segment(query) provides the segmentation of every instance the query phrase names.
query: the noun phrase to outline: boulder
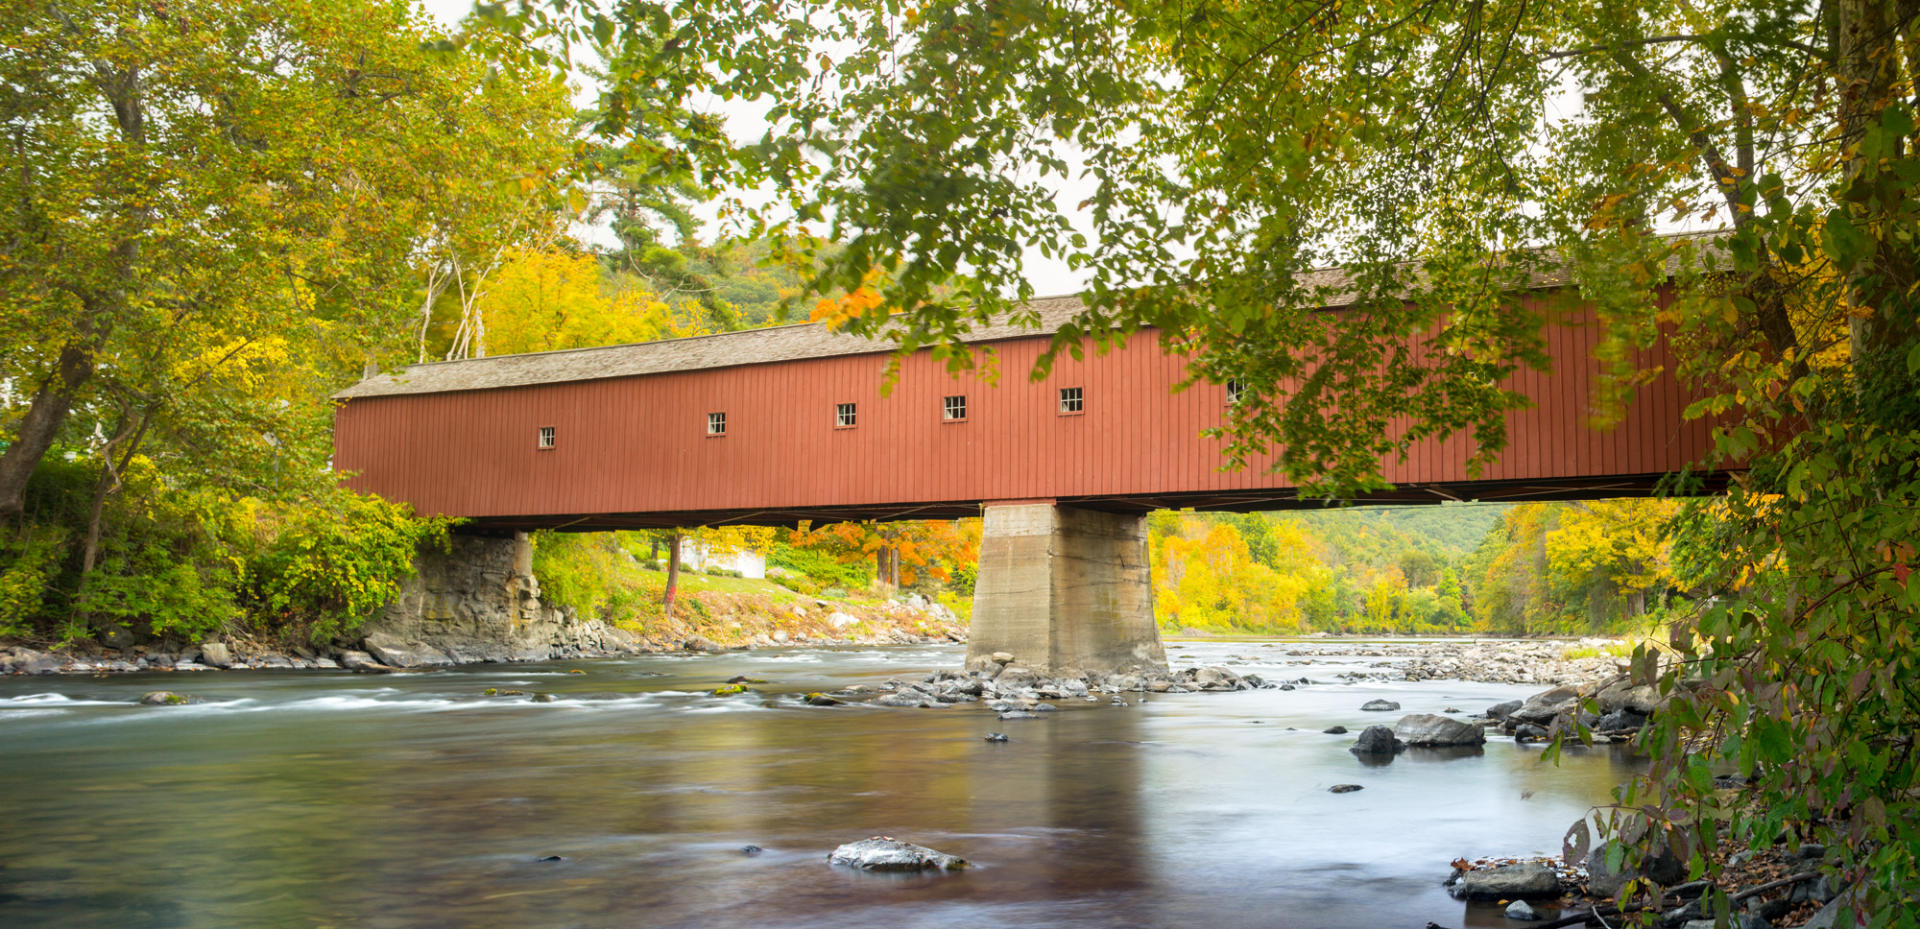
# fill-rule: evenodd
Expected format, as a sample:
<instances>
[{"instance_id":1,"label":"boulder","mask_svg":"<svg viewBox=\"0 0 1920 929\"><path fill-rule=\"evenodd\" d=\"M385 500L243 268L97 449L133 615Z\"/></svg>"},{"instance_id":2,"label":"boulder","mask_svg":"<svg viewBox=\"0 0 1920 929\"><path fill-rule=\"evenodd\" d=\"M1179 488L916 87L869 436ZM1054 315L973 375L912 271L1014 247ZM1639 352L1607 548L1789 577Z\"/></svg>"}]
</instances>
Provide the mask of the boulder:
<instances>
[{"instance_id":1,"label":"boulder","mask_svg":"<svg viewBox=\"0 0 1920 929\"><path fill-rule=\"evenodd\" d=\"M1517 700L1511 700L1489 706L1484 714L1487 718L1497 720L1504 720L1523 705L1523 701Z\"/></svg>"},{"instance_id":2,"label":"boulder","mask_svg":"<svg viewBox=\"0 0 1920 929\"><path fill-rule=\"evenodd\" d=\"M1537 861L1503 866L1487 870L1470 871L1461 876L1452 888L1453 895L1461 899L1472 901L1552 898L1561 894L1558 876L1551 866Z\"/></svg>"},{"instance_id":3,"label":"boulder","mask_svg":"<svg viewBox=\"0 0 1920 929\"><path fill-rule=\"evenodd\" d=\"M230 649L225 643L217 642L209 642L201 644L199 663L218 668L232 668L233 658Z\"/></svg>"},{"instance_id":4,"label":"boulder","mask_svg":"<svg viewBox=\"0 0 1920 929\"><path fill-rule=\"evenodd\" d=\"M376 673L387 673L393 671L392 667L379 663L367 652L357 650L347 649L340 653L339 663L343 667L354 671Z\"/></svg>"},{"instance_id":5,"label":"boulder","mask_svg":"<svg viewBox=\"0 0 1920 929\"><path fill-rule=\"evenodd\" d=\"M1405 747L1399 743L1392 730L1383 725L1373 725L1368 727L1361 733L1356 742L1349 750L1353 753L1363 755L1390 755L1401 750Z\"/></svg>"},{"instance_id":6,"label":"boulder","mask_svg":"<svg viewBox=\"0 0 1920 929\"><path fill-rule=\"evenodd\" d=\"M138 702L142 705L155 706L183 705L193 701L188 696L168 691L155 691L145 693Z\"/></svg>"},{"instance_id":7,"label":"boulder","mask_svg":"<svg viewBox=\"0 0 1920 929\"><path fill-rule=\"evenodd\" d=\"M1348 732L1347 728L1342 725L1335 725L1323 730L1323 734L1345 734Z\"/></svg>"},{"instance_id":8,"label":"boulder","mask_svg":"<svg viewBox=\"0 0 1920 929\"><path fill-rule=\"evenodd\" d=\"M707 637L695 635L685 640L682 644L682 650L712 653L723 652L725 648Z\"/></svg>"},{"instance_id":9,"label":"boulder","mask_svg":"<svg viewBox=\"0 0 1920 929\"><path fill-rule=\"evenodd\" d=\"M1512 718L1529 723L1544 724L1563 714L1570 714L1578 707L1580 696L1576 690L1566 687L1558 687L1532 696L1510 714Z\"/></svg>"},{"instance_id":10,"label":"boulder","mask_svg":"<svg viewBox=\"0 0 1920 929\"><path fill-rule=\"evenodd\" d=\"M1621 732L1638 730L1646 724L1647 717L1629 709L1621 708L1607 713L1596 720L1591 726L1595 732Z\"/></svg>"},{"instance_id":11,"label":"boulder","mask_svg":"<svg viewBox=\"0 0 1920 929\"><path fill-rule=\"evenodd\" d=\"M1604 714L1624 709L1646 716L1654 715L1664 702L1657 688L1648 684L1633 685L1628 678L1620 678L1608 683L1595 692L1594 699Z\"/></svg>"},{"instance_id":12,"label":"boulder","mask_svg":"<svg viewBox=\"0 0 1920 929\"><path fill-rule=\"evenodd\" d=\"M834 629L838 630L847 628L860 621L855 617L842 611L833 611L826 618L827 623Z\"/></svg>"},{"instance_id":13,"label":"boulder","mask_svg":"<svg viewBox=\"0 0 1920 929\"><path fill-rule=\"evenodd\" d=\"M1523 743L1548 740L1551 736L1550 731L1543 727L1531 724L1520 724L1514 731L1515 742Z\"/></svg>"},{"instance_id":14,"label":"boulder","mask_svg":"<svg viewBox=\"0 0 1920 929\"><path fill-rule=\"evenodd\" d=\"M0 670L29 675L46 675L58 673L65 664L62 659L52 654L25 648L16 649L12 658L6 659Z\"/></svg>"},{"instance_id":15,"label":"boulder","mask_svg":"<svg viewBox=\"0 0 1920 929\"><path fill-rule=\"evenodd\" d=\"M1227 669L1218 667L1206 667L1195 670L1192 682L1203 690L1214 691L1232 691L1242 689L1243 681L1239 675Z\"/></svg>"},{"instance_id":16,"label":"boulder","mask_svg":"<svg viewBox=\"0 0 1920 929\"><path fill-rule=\"evenodd\" d=\"M1393 731L1394 738L1408 745L1418 747L1480 745L1486 742L1484 729L1479 726L1433 714L1412 714L1401 719Z\"/></svg>"},{"instance_id":17,"label":"boulder","mask_svg":"<svg viewBox=\"0 0 1920 929\"><path fill-rule=\"evenodd\" d=\"M369 633L364 640L365 649L381 663L390 667L407 668L450 665L454 660L441 650L420 643L401 641L387 633Z\"/></svg>"},{"instance_id":18,"label":"boulder","mask_svg":"<svg viewBox=\"0 0 1920 929\"><path fill-rule=\"evenodd\" d=\"M1504 910L1506 918L1514 920L1529 921L1537 920L1539 917L1535 910L1524 900L1515 900Z\"/></svg>"},{"instance_id":19,"label":"boulder","mask_svg":"<svg viewBox=\"0 0 1920 929\"><path fill-rule=\"evenodd\" d=\"M1687 875L1686 865L1668 850L1664 848L1637 869L1625 868L1617 872L1607 867L1607 853L1611 843L1597 843L1590 851L1586 863L1588 871L1588 890L1595 897L1614 898L1628 879L1640 874L1663 886L1672 886L1683 882Z\"/></svg>"},{"instance_id":20,"label":"boulder","mask_svg":"<svg viewBox=\"0 0 1920 929\"><path fill-rule=\"evenodd\" d=\"M1375 699L1367 702L1360 707L1361 711L1378 712L1397 711L1402 707L1398 702L1381 699Z\"/></svg>"},{"instance_id":21,"label":"boulder","mask_svg":"<svg viewBox=\"0 0 1920 929\"><path fill-rule=\"evenodd\" d=\"M967 862L959 857L884 836L877 836L840 846L829 854L829 863L871 871L899 871L956 870L967 867Z\"/></svg>"},{"instance_id":22,"label":"boulder","mask_svg":"<svg viewBox=\"0 0 1920 929\"><path fill-rule=\"evenodd\" d=\"M1338 784L1329 788L1329 792L1334 793L1346 793L1358 791L1363 789L1363 785L1349 784Z\"/></svg>"}]
</instances>

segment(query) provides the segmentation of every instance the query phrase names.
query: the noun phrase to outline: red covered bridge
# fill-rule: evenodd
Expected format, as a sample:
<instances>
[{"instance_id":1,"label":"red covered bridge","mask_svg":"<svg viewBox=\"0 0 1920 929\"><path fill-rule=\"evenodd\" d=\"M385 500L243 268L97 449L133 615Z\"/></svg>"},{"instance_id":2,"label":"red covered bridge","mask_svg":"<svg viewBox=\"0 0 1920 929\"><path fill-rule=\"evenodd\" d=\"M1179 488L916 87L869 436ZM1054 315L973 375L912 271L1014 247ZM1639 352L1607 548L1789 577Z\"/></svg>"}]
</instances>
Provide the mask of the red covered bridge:
<instances>
[{"instance_id":1,"label":"red covered bridge","mask_svg":"<svg viewBox=\"0 0 1920 929\"><path fill-rule=\"evenodd\" d=\"M1186 360L1163 353L1154 333L1140 333L1107 354L1061 359L1044 381L1025 377L1053 329L1080 307L1071 297L1036 301L1041 329L988 328L971 339L995 347L1004 377L994 386L972 374L953 375L925 351L903 360L895 389L881 396L887 346L807 324L641 344L425 364L374 376L338 394L335 464L354 488L409 502L420 512L465 517L476 530L599 529L878 518L987 517L971 661L1004 649L1036 669L1123 667L1159 656L1152 624L1140 514L1163 506L1245 510L1307 505L1283 479L1259 466L1224 472L1218 442L1199 433L1223 422L1229 388L1207 384L1175 394ZM1594 428L1589 399L1601 372L1592 355L1601 333L1590 318L1572 318L1549 327L1552 374L1523 370L1512 382L1535 406L1508 414L1509 448L1474 481L1465 472L1469 438L1423 443L1384 470L1397 489L1370 498L1376 502L1601 497L1646 494L1663 475L1704 459L1711 427L1682 417L1687 401L1664 345L1647 350L1643 363L1662 372L1638 391L1618 428Z\"/></svg>"}]
</instances>

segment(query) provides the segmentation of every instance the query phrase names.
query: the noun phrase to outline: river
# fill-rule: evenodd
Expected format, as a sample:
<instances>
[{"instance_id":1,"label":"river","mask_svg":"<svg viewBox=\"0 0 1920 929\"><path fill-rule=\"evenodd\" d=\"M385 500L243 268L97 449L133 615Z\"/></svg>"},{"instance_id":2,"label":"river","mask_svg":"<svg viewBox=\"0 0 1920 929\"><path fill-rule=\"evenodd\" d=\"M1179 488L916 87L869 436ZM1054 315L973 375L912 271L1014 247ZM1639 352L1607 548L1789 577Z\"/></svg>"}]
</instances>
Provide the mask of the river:
<instances>
[{"instance_id":1,"label":"river","mask_svg":"<svg viewBox=\"0 0 1920 929\"><path fill-rule=\"evenodd\" d=\"M960 666L962 647L760 651L526 665L485 665L398 675L271 671L0 679L0 927L35 927L763 927L1424 927L1519 927L1494 906L1454 902L1440 886L1454 857L1557 852L1562 832L1633 769L1619 748L1569 749L1558 767L1539 763L1540 750L1496 738L1479 754L1408 751L1386 765L1364 765L1327 726L1392 722L1402 714L1359 711L1369 698L1397 699L1406 713L1479 708L1541 688L1451 681L1339 683L1335 675L1366 660L1286 658L1296 643L1190 643L1170 651L1175 667L1217 664L1273 679L1313 679L1297 690L1148 696L1125 707L1071 702L1034 720L1002 720L976 703L937 710L803 706L798 694ZM912 878L851 872L825 863L832 847L880 833L968 857L974 869ZM768 679L748 696L712 697L706 691L737 674ZM204 700L190 706L134 706L141 693L161 688ZM482 695L488 687L553 693L552 702Z\"/></svg>"}]
</instances>

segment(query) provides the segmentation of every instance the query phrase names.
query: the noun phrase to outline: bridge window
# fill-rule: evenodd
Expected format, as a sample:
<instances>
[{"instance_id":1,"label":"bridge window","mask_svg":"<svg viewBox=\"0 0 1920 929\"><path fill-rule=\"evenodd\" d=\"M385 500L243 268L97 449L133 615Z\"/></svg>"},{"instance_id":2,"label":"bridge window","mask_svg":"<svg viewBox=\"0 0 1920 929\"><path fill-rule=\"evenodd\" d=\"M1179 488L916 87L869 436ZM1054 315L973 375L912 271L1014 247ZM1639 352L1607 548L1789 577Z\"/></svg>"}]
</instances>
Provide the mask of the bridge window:
<instances>
[{"instance_id":1,"label":"bridge window","mask_svg":"<svg viewBox=\"0 0 1920 929\"><path fill-rule=\"evenodd\" d=\"M943 401L943 421L952 422L963 421L967 420L967 398L963 395L945 397Z\"/></svg>"},{"instance_id":2,"label":"bridge window","mask_svg":"<svg viewBox=\"0 0 1920 929\"><path fill-rule=\"evenodd\" d=\"M836 428L853 428L856 424L856 403L841 403L836 405Z\"/></svg>"},{"instance_id":3,"label":"bridge window","mask_svg":"<svg viewBox=\"0 0 1920 929\"><path fill-rule=\"evenodd\" d=\"M1234 405L1240 403L1244 395L1244 385L1237 379L1229 379L1226 383L1226 396L1228 405Z\"/></svg>"},{"instance_id":4,"label":"bridge window","mask_svg":"<svg viewBox=\"0 0 1920 929\"><path fill-rule=\"evenodd\" d=\"M710 412L707 418L707 436L722 436L726 434L726 412Z\"/></svg>"},{"instance_id":5,"label":"bridge window","mask_svg":"<svg viewBox=\"0 0 1920 929\"><path fill-rule=\"evenodd\" d=\"M555 427L538 427L537 446L538 450L552 450L555 446Z\"/></svg>"},{"instance_id":6,"label":"bridge window","mask_svg":"<svg viewBox=\"0 0 1920 929\"><path fill-rule=\"evenodd\" d=\"M1083 400L1083 388L1078 387L1061 388L1059 392L1059 413L1064 415L1084 413Z\"/></svg>"}]
</instances>

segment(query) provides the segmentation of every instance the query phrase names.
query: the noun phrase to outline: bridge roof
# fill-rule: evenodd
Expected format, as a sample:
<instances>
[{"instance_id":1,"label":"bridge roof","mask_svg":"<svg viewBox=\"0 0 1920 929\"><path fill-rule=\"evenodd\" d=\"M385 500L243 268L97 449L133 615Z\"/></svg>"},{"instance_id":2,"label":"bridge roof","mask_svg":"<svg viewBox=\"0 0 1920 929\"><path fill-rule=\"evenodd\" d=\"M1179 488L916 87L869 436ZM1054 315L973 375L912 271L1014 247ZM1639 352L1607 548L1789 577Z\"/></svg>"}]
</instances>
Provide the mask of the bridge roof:
<instances>
[{"instance_id":1,"label":"bridge roof","mask_svg":"<svg viewBox=\"0 0 1920 929\"><path fill-rule=\"evenodd\" d=\"M891 352L895 347L890 342L832 331L823 323L805 323L650 342L417 364L395 372L377 374L332 395L339 400L381 396L454 392L616 378L827 357ZM1082 300L1077 295L1037 299L1024 306L1039 315L1039 326L1029 328L1002 322L976 327L963 341L974 343L1051 334L1082 309Z\"/></svg>"}]
</instances>

